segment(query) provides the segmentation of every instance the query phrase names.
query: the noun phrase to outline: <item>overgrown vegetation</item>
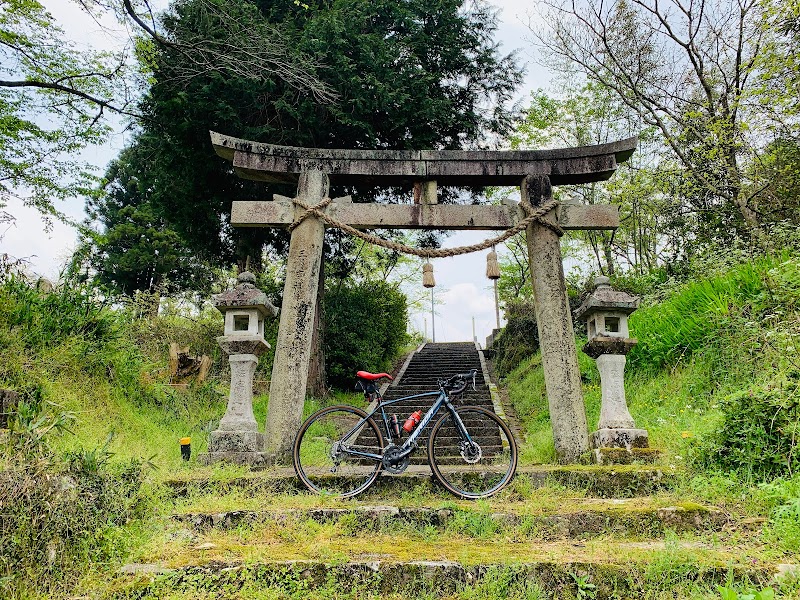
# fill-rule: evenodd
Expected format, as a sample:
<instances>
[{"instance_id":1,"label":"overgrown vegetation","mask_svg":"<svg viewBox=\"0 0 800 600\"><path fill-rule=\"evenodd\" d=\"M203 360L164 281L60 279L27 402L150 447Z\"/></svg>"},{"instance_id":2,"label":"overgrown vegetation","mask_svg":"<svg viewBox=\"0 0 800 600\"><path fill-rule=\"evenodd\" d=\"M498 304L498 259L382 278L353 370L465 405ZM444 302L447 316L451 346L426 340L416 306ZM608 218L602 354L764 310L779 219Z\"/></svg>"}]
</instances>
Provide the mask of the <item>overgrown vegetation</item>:
<instances>
[{"instance_id":1,"label":"overgrown vegetation","mask_svg":"<svg viewBox=\"0 0 800 600\"><path fill-rule=\"evenodd\" d=\"M408 340L406 298L394 284L376 281L340 286L327 291L324 300L325 331L327 371L329 382L339 389L351 389L355 374L359 369L379 372L390 370L393 362Z\"/></svg>"}]
</instances>

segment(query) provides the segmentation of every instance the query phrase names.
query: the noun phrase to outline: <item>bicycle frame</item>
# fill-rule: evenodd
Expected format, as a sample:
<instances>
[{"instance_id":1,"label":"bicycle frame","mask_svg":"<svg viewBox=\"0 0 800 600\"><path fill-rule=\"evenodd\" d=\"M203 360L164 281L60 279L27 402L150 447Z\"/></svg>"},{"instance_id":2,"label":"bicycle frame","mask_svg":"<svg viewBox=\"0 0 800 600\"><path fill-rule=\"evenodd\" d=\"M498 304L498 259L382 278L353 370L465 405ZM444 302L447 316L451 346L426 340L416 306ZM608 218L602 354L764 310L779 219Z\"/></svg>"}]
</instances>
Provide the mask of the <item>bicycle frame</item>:
<instances>
[{"instance_id":1,"label":"bicycle frame","mask_svg":"<svg viewBox=\"0 0 800 600\"><path fill-rule=\"evenodd\" d=\"M343 444L351 437L359 433L368 419L380 410L382 418L388 437L389 444L395 443L385 408L394 404L407 400L426 397L437 396L433 404L423 416L420 422L408 438L400 447L402 451L399 458L407 456L417 448L416 441L444 405L450 411L462 438L471 443L472 439L446 392L441 390L403 397L388 401L379 400L377 406L363 418L345 435L340 439L339 444ZM382 461L383 456L378 454L363 452L340 446L339 450L350 455Z\"/></svg>"}]
</instances>

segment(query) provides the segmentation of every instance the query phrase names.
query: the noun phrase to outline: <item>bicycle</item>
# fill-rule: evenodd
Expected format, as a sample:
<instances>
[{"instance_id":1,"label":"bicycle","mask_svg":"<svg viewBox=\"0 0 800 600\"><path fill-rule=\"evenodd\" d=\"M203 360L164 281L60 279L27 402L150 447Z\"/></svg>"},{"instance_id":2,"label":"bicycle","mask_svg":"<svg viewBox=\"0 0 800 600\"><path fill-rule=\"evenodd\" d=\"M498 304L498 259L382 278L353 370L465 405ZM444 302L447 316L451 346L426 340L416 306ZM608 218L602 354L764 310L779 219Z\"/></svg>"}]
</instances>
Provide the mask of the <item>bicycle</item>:
<instances>
[{"instance_id":1,"label":"bicycle","mask_svg":"<svg viewBox=\"0 0 800 600\"><path fill-rule=\"evenodd\" d=\"M452 494L465 499L486 498L503 489L513 479L517 464L517 446L509 427L493 411L477 406L455 407L453 398L463 393L471 380L474 391L477 368L468 372L437 380L439 390L383 401L376 384L383 378L393 379L386 373L374 374L359 370L357 377L366 399L371 402L370 412L348 405L331 406L315 411L302 425L296 436L293 449L293 461L297 476L311 492L345 498L352 497L365 491L374 483L382 469L391 474L402 474L408 467L419 437L443 407L447 410L432 427L427 444L428 459L433 475ZM435 400L425 414L413 413L401 427L397 415L387 416L386 408L406 400L436 396ZM374 418L379 413L382 430ZM409 436L402 442L403 432Z\"/></svg>"}]
</instances>

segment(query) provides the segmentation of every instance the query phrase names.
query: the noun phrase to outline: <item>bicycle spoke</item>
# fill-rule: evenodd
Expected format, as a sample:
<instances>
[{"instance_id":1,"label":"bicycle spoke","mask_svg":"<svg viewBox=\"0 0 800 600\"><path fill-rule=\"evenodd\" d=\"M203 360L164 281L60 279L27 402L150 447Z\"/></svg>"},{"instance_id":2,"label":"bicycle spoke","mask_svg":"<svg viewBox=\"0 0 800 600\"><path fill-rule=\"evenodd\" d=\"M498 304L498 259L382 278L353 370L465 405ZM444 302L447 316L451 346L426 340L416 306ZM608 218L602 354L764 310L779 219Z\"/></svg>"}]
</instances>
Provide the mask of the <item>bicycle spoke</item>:
<instances>
[{"instance_id":1,"label":"bicycle spoke","mask_svg":"<svg viewBox=\"0 0 800 600\"><path fill-rule=\"evenodd\" d=\"M429 459L434 475L450 491L458 496L471 499L487 497L502 489L513 477L517 460L516 445L508 428L493 412L477 407L466 407L457 409L458 414L473 439L472 444L462 440L451 413L447 413L434 427L429 443Z\"/></svg>"},{"instance_id":2,"label":"bicycle spoke","mask_svg":"<svg viewBox=\"0 0 800 600\"><path fill-rule=\"evenodd\" d=\"M380 466L379 460L358 456L356 452L382 455L383 438L375 423L370 419L358 426L367 413L353 407L336 406L323 409L310 417L302 426L295 442L294 455L295 470L302 481L311 491L342 497L353 496L365 490L377 477ZM347 434L352 434L345 440Z\"/></svg>"}]
</instances>

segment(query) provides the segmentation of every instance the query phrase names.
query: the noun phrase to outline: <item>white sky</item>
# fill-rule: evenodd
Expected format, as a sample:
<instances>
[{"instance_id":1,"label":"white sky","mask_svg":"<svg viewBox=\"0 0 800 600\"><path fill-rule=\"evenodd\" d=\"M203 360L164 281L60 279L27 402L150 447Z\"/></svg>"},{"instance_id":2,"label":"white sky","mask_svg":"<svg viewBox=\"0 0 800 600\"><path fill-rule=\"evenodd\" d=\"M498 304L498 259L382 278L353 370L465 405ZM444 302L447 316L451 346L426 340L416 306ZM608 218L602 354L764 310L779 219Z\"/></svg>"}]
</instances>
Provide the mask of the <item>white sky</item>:
<instances>
[{"instance_id":1,"label":"white sky","mask_svg":"<svg viewBox=\"0 0 800 600\"><path fill-rule=\"evenodd\" d=\"M436 341L471 341L474 317L477 340L482 344L495 325L494 299L491 282L485 278L486 251L458 257L434 260L436 284ZM55 221L50 232L46 231L43 221L36 210L23 206L19 200L11 198L5 210L16 218L16 223L0 231L0 251L29 261L29 271L55 280L76 244L76 232L71 227ZM524 100L535 87L546 87L549 77L546 70L535 64L529 31L523 24L534 4L523 0L490 0L500 11L501 24L496 39L501 42L504 54L518 48L520 61L526 65L526 79L517 97ZM86 44L98 48L119 46L126 38L124 34L110 35L86 16L69 0L43 0L45 4L70 37L80 44ZM118 132L105 145L87 150L83 157L103 169L125 144L125 132ZM490 237L493 232L457 232L445 241L446 248L475 243ZM78 222L84 218L82 198L61 204L58 208ZM431 314L412 315L412 327L422 333L427 319L427 332L431 336Z\"/></svg>"}]
</instances>

